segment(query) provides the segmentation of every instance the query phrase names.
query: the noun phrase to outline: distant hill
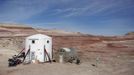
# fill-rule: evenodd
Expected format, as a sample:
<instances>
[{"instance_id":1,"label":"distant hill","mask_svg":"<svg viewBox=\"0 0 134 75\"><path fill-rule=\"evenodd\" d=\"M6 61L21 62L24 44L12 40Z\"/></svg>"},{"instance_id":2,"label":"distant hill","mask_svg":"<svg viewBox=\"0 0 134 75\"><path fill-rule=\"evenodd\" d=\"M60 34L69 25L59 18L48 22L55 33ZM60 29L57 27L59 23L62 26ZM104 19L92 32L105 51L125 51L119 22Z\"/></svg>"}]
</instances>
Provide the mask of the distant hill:
<instances>
[{"instance_id":1,"label":"distant hill","mask_svg":"<svg viewBox=\"0 0 134 75\"><path fill-rule=\"evenodd\" d=\"M29 26L21 24L17 24L5 23L0 23L0 27L7 28L32 28Z\"/></svg>"},{"instance_id":2,"label":"distant hill","mask_svg":"<svg viewBox=\"0 0 134 75\"><path fill-rule=\"evenodd\" d=\"M50 29L36 28L31 27L26 25L20 24L12 24L4 23L0 23L0 34L4 34L2 35L0 35L0 37L16 36L26 36L31 35L37 33L38 33L54 36L80 36L84 35L84 36L86 35L79 32L72 32L61 30L54 29Z\"/></svg>"},{"instance_id":3,"label":"distant hill","mask_svg":"<svg viewBox=\"0 0 134 75\"><path fill-rule=\"evenodd\" d=\"M26 35L37 33L37 31L33 28L25 25L17 24L12 24L4 23L0 23L0 34L3 34L1 35L0 36L1 37L6 37L19 36L28 36Z\"/></svg>"},{"instance_id":4,"label":"distant hill","mask_svg":"<svg viewBox=\"0 0 134 75\"><path fill-rule=\"evenodd\" d=\"M126 35L134 35L134 32L127 32L129 33L125 34Z\"/></svg>"},{"instance_id":5,"label":"distant hill","mask_svg":"<svg viewBox=\"0 0 134 75\"><path fill-rule=\"evenodd\" d=\"M42 28L35 28L22 24L16 24L4 23L0 23L0 35L1 33L0 37L5 37L20 36L27 36L39 33L48 35L53 36L82 36L87 37L85 36L89 37L93 37L96 38L97 37L98 38L111 40L112 38L112 40L129 39L134 38L134 32L130 32L126 34L123 36L97 36L88 34L84 34L79 32L71 32L62 30L54 29L43 29L46 27ZM130 35L132 36L127 36Z\"/></svg>"}]
</instances>

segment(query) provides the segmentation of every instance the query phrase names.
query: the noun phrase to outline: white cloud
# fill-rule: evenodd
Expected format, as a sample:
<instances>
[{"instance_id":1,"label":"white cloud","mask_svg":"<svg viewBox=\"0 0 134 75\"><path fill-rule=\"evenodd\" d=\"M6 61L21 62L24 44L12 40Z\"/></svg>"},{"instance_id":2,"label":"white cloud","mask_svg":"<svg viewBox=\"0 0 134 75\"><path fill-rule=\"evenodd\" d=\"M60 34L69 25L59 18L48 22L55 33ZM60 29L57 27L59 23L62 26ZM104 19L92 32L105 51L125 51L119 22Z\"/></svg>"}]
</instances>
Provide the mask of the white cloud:
<instances>
[{"instance_id":1,"label":"white cloud","mask_svg":"<svg viewBox=\"0 0 134 75\"><path fill-rule=\"evenodd\" d=\"M55 9L56 14L55 12L54 14L56 15L59 14L63 14L61 15L65 17L78 16L87 16L96 15L100 13L107 14L107 15L110 14L118 12L122 10L123 10L134 7L134 6L131 0L123 0L125 1L120 0L116 1L118 0L100 0L102 1L98 0L88 0L90 1L86 1L88 2L84 4L86 5L81 5L81 2L78 2L78 8L77 6L72 6L74 5L70 6L66 7L68 8ZM75 3L73 4L75 5Z\"/></svg>"},{"instance_id":2,"label":"white cloud","mask_svg":"<svg viewBox=\"0 0 134 75\"><path fill-rule=\"evenodd\" d=\"M0 10L4 12L0 12L0 15L1 21L9 22L12 21L17 21L27 19L31 17L44 11L47 9L46 3L44 2L39 2L36 0L11 0L13 1L8 1L3 4L3 8L1 7L0 6Z\"/></svg>"},{"instance_id":3,"label":"white cloud","mask_svg":"<svg viewBox=\"0 0 134 75\"><path fill-rule=\"evenodd\" d=\"M3 22L3 21L10 22L14 21L14 22L22 20L25 20L30 18L36 15L38 15L43 12L52 11L54 11L48 14L44 14L47 15L51 15L53 16L58 15L64 17L81 16L88 16L97 15L101 13L104 13L101 15L107 15L118 12L121 10L123 10L134 7L132 0L9 0L1 5L3 5L4 6L0 7L0 11L3 11L1 12L0 13L0 21ZM53 8L55 9L52 9Z\"/></svg>"}]
</instances>

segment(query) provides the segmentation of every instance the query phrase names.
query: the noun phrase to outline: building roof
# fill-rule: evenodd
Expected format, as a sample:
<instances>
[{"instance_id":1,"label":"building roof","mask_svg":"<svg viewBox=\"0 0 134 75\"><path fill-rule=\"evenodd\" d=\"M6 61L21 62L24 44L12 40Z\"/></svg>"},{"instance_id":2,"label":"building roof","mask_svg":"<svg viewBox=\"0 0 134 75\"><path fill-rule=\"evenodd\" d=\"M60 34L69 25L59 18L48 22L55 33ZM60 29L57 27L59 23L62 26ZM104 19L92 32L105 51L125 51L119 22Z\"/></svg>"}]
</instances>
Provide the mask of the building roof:
<instances>
[{"instance_id":1,"label":"building roof","mask_svg":"<svg viewBox=\"0 0 134 75\"><path fill-rule=\"evenodd\" d=\"M51 38L51 37L46 35L40 34L34 34L36 35L32 35L26 38Z\"/></svg>"}]
</instances>

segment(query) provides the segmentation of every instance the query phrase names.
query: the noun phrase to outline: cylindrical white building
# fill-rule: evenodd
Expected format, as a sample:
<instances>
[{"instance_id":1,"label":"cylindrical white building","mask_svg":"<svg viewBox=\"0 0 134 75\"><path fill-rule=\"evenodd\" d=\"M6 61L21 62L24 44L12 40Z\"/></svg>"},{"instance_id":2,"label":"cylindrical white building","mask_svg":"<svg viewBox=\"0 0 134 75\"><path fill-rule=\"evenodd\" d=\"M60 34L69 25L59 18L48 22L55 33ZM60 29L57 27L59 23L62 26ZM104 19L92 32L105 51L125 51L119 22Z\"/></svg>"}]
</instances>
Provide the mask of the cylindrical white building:
<instances>
[{"instance_id":1,"label":"cylindrical white building","mask_svg":"<svg viewBox=\"0 0 134 75\"><path fill-rule=\"evenodd\" d=\"M27 54L27 59L28 57L30 61L37 60L40 62L44 62L52 60L52 38L46 35L40 34L35 34L37 35L33 35L26 38L25 45L25 53L27 53L27 52L30 48L30 51L28 55Z\"/></svg>"}]
</instances>

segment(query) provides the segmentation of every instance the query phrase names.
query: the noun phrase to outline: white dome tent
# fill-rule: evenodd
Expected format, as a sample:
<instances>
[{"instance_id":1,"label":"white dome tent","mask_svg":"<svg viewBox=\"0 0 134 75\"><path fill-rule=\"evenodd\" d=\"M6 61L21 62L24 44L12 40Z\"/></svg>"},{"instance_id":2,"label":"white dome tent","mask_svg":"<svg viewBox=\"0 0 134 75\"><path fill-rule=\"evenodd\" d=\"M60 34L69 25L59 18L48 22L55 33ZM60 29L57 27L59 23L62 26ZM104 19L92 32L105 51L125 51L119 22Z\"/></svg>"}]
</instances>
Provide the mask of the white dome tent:
<instances>
[{"instance_id":1,"label":"white dome tent","mask_svg":"<svg viewBox=\"0 0 134 75\"><path fill-rule=\"evenodd\" d=\"M30 60L31 63L31 60L34 64L35 60L38 60L40 62L45 62L53 60L52 59L52 38L46 35L40 34L36 34L31 36L30 36L26 38L25 43L25 55L29 50L28 56L27 54L26 60Z\"/></svg>"}]
</instances>

